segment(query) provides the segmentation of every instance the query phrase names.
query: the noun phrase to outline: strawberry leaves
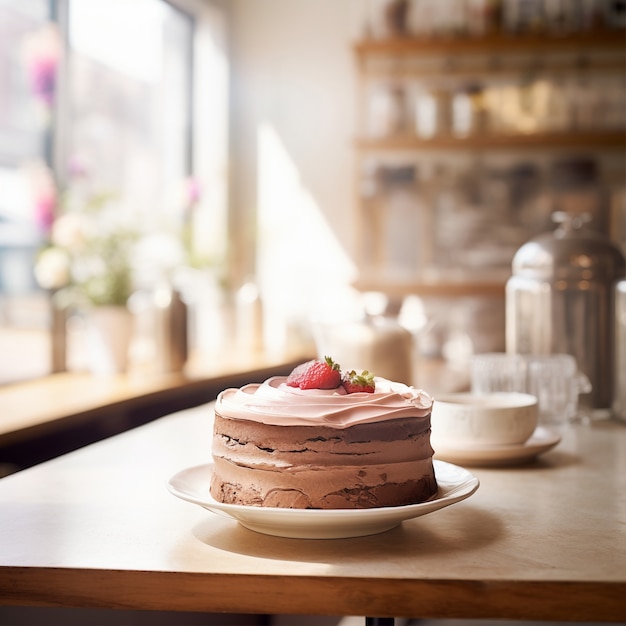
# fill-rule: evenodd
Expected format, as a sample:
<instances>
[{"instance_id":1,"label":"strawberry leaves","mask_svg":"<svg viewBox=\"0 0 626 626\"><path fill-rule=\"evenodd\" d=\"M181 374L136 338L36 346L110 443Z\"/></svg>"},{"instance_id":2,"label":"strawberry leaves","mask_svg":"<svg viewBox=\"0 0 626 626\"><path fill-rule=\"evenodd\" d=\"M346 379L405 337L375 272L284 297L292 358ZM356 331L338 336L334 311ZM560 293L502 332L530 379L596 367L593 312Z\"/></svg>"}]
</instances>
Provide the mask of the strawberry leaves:
<instances>
[{"instance_id":1,"label":"strawberry leaves","mask_svg":"<svg viewBox=\"0 0 626 626\"><path fill-rule=\"evenodd\" d=\"M366 370L362 370L361 374L357 374L355 370L351 370L342 376L342 385L344 389L348 394L355 393L373 393L375 390L375 386L374 375Z\"/></svg>"}]
</instances>

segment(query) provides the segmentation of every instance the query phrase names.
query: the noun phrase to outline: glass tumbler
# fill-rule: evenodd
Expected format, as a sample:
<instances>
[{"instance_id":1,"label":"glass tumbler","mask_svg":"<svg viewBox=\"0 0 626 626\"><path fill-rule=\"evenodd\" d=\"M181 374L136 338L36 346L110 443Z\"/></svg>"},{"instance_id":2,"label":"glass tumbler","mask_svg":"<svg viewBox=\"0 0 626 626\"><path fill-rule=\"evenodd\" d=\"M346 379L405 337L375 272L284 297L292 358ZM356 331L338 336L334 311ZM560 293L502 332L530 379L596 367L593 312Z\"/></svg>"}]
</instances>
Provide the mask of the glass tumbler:
<instances>
[{"instance_id":1,"label":"glass tumbler","mask_svg":"<svg viewBox=\"0 0 626 626\"><path fill-rule=\"evenodd\" d=\"M470 370L471 392L476 393L509 392L526 392L526 358L520 354L494 353L474 354L470 361Z\"/></svg>"},{"instance_id":2,"label":"glass tumbler","mask_svg":"<svg viewBox=\"0 0 626 626\"><path fill-rule=\"evenodd\" d=\"M526 357L527 372L526 381L527 392L537 397L539 410L539 424L559 427L570 421L575 421L580 417L578 403L579 394L586 394L591 392L591 385L587 377L578 371L576 361L570 354L555 354L542 356L535 355Z\"/></svg>"},{"instance_id":3,"label":"glass tumbler","mask_svg":"<svg viewBox=\"0 0 626 626\"><path fill-rule=\"evenodd\" d=\"M579 395L589 393L591 389L591 385L587 377L578 370L576 360L569 354L528 355L501 353L474 354L470 362L470 373L471 389L472 393L513 392L528 393L537 397L540 425L559 427L580 417L578 403Z\"/></svg>"}]
</instances>

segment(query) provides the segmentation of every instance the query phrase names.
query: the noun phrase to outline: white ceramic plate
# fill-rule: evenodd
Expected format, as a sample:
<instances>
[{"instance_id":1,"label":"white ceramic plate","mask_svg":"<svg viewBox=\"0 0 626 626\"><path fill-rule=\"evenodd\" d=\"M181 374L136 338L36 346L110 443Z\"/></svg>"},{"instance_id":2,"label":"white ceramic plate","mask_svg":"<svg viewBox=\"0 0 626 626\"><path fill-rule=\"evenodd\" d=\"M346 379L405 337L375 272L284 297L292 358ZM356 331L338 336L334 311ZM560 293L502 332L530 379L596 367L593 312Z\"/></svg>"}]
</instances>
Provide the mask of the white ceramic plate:
<instances>
[{"instance_id":1,"label":"white ceramic plate","mask_svg":"<svg viewBox=\"0 0 626 626\"><path fill-rule=\"evenodd\" d=\"M537 456L555 447L562 438L557 434L544 427L537 427L532 436L524 444L508 445L479 445L475 444L462 447L456 447L434 440L432 442L436 458L465 465L480 466L502 466L523 464L529 462Z\"/></svg>"},{"instance_id":2,"label":"white ceramic plate","mask_svg":"<svg viewBox=\"0 0 626 626\"><path fill-rule=\"evenodd\" d=\"M435 473L439 488L437 494L427 502L412 505L369 509L341 509L331 510L309 509L289 509L236 505L219 503L210 496L209 490L212 468L212 463L181 470L168 481L169 492L182 499L199 505L217 514L234 519L247 528L260 533L282 537L316 539L346 538L370 535L384 532L398 526L401 522L433 512L466 499L476 491L479 485L478 479L465 469L442 461L434 461Z\"/></svg>"}]
</instances>

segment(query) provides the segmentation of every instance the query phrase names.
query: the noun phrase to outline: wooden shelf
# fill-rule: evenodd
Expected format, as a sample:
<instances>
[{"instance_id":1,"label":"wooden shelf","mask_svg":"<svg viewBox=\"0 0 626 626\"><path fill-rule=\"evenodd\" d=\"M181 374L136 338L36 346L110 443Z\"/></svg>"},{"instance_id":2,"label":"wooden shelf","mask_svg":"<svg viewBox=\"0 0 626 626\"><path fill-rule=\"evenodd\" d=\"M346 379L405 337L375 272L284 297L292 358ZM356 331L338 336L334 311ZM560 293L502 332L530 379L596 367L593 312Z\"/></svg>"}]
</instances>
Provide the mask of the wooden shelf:
<instances>
[{"instance_id":1,"label":"wooden shelf","mask_svg":"<svg viewBox=\"0 0 626 626\"><path fill-rule=\"evenodd\" d=\"M422 65L417 66L395 62L392 67L374 65L363 69L363 78L381 80L414 80L440 78L444 73L446 77L476 81L491 78L517 77L522 72L529 74L548 74L553 78L568 78L574 73L578 76L586 76L591 77L600 73L624 73L626 69L626 58L597 59L591 60L583 59L574 63L561 60L551 60L546 63L544 57L534 58L524 63L512 64L502 64L499 59L489 60L481 66L465 66L447 59L440 64L426 66Z\"/></svg>"},{"instance_id":2,"label":"wooden shelf","mask_svg":"<svg viewBox=\"0 0 626 626\"><path fill-rule=\"evenodd\" d=\"M356 289L363 292L370 291L376 291L383 292L393 297L402 297L408 295L416 295L426 297L449 297L453 298L464 297L504 297L506 281L502 280L483 281L479 280L464 281L460 280L450 281L398 281L379 279L358 279L354 285Z\"/></svg>"},{"instance_id":3,"label":"wooden shelf","mask_svg":"<svg viewBox=\"0 0 626 626\"><path fill-rule=\"evenodd\" d=\"M571 50L575 51L618 50L623 50L626 42L624 31L617 29L559 36L550 34L520 35L495 34L482 37L437 37L425 38L403 37L387 39L374 39L360 41L354 44L354 51L361 58L369 56L405 56L413 54L423 56L439 56L447 54L467 53L488 54L501 53L538 52Z\"/></svg>"},{"instance_id":4,"label":"wooden shelf","mask_svg":"<svg viewBox=\"0 0 626 626\"><path fill-rule=\"evenodd\" d=\"M578 129L540 132L498 132L497 129L514 129L522 124L484 125L491 130L465 136L455 135L451 131L428 138L419 137L408 119L401 134L377 137L367 136L366 130L371 122L385 121L385 104L389 104L389 128L396 128L394 114L409 116L409 100L423 75L442 77L446 90L471 76L479 83L490 73L513 75L504 84L515 85L537 75L546 80L554 80L556 76L582 72L590 79L598 72L611 72L607 79L618 86L626 68L626 30L604 30L560 36L547 33L512 35L501 33L476 38L459 36L423 38L407 37L356 41L353 48L359 79L359 134L354 141L357 164L356 192L359 215L360 268L365 279L356 280L355 287L362 291L380 291L396 298L412 294L428 297L458 298L467 297L504 297L506 280L496 267L487 266L473 274L461 265L448 274L444 268L434 267L433 241L421 233L431 233L442 225L433 217L437 205L428 194L437 193L430 189L424 190L420 210L419 254L388 254L394 244L391 238L404 227L398 212L384 210L385 199L381 193L374 204L370 203L361 186L363 173L360 168L366 161L394 157L398 160L422 154L442 161L482 151L486 154L517 153L521 159L531 160L550 152L550 160L581 153L593 157L602 154L626 152L626 131L618 117L610 126L598 117L596 126L578 125ZM389 101L381 100L380 108L371 109L373 89L392 89L395 83L377 85L376 81L399 78L408 83L398 85L406 90L407 101L394 100L392 90ZM424 274L421 281L405 278L419 275L419 268L432 268L440 271L435 274ZM397 274L393 273L391 258L406 259ZM403 239L399 244L408 248L411 244ZM532 128L529 116L525 128ZM363 269L370 265L373 273ZM384 117L368 117L377 113ZM613 98L612 106L619 106ZM426 154L438 151L442 154Z\"/></svg>"},{"instance_id":5,"label":"wooden shelf","mask_svg":"<svg viewBox=\"0 0 626 626\"><path fill-rule=\"evenodd\" d=\"M450 135L424 139L414 136L395 136L378 139L362 138L356 140L357 148L363 151L392 151L446 149L458 149L547 148L579 148L626 149L626 131L595 131L593 132L577 132L513 134L491 134L487 133L465 137L459 137Z\"/></svg>"}]
</instances>

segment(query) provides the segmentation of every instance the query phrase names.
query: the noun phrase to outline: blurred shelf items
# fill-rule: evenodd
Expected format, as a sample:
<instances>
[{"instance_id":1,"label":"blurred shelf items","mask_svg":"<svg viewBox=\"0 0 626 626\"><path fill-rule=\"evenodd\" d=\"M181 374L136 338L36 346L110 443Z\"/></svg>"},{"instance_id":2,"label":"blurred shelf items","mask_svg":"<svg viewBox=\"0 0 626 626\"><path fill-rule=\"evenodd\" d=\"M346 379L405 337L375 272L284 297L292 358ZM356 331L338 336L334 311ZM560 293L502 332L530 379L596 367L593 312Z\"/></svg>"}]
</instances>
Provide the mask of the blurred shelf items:
<instances>
[{"instance_id":1,"label":"blurred shelf items","mask_svg":"<svg viewBox=\"0 0 626 626\"><path fill-rule=\"evenodd\" d=\"M479 349L502 350L504 331L503 295L515 251L533 236L556 228L551 216L561 210L573 215L590 214L593 226L626 250L626 79L625 37L626 3L613 1L517 0L382 0L372 3L362 39L352 46L358 74L358 135L355 141L357 210L359 226L359 289L384 292L397 299L410 295L421 297L444 317L452 315L472 327L488 316L488 339ZM457 301L453 311L449 306L450 297Z\"/></svg>"}]
</instances>

